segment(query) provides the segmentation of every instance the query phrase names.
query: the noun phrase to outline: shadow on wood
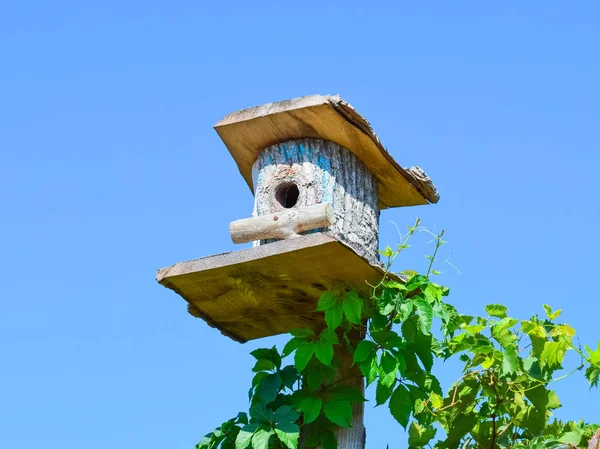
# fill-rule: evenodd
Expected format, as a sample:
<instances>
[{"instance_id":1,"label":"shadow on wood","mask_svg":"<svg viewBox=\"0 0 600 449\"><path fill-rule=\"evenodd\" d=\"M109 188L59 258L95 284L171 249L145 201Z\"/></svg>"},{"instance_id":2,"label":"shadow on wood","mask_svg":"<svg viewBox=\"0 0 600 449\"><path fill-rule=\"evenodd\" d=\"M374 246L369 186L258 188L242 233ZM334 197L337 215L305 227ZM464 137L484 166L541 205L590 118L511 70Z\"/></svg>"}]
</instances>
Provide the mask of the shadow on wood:
<instances>
[{"instance_id":1,"label":"shadow on wood","mask_svg":"<svg viewBox=\"0 0 600 449\"><path fill-rule=\"evenodd\" d=\"M427 175L419 167L403 168L394 160L381 143L368 121L357 112L352 106L336 95L312 95L279 102L266 104L231 113L215 125L216 130L235 160L242 175L253 192L252 166L264 149L272 145L296 139L313 138L335 142L353 152L377 178L378 184L380 209L403 206L423 205L437 202L439 198L437 190Z\"/></svg>"},{"instance_id":2,"label":"shadow on wood","mask_svg":"<svg viewBox=\"0 0 600 449\"><path fill-rule=\"evenodd\" d=\"M318 314L313 314L318 300L322 292L335 286L355 286L361 293L369 293L369 288L366 282L377 283L384 275L382 268L368 262L338 240L324 233L315 233L293 239L277 241L266 245L179 263L158 271L157 282L181 295L190 305L190 313L205 320L208 324L219 329L222 333L239 342L285 333L294 328L317 327L322 323Z\"/></svg>"}]
</instances>

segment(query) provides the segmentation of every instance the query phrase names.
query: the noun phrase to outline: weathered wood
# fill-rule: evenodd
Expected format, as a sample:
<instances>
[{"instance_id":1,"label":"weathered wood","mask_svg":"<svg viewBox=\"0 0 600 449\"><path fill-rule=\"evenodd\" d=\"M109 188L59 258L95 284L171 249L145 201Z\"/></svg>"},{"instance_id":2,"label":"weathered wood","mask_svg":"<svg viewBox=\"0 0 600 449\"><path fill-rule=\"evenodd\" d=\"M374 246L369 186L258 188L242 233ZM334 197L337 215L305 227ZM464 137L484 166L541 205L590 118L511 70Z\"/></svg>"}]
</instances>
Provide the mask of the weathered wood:
<instances>
[{"instance_id":1,"label":"weathered wood","mask_svg":"<svg viewBox=\"0 0 600 449\"><path fill-rule=\"evenodd\" d=\"M279 194L284 189L295 188L293 199L296 207L305 207L324 202L329 202L333 206L334 220L327 230L340 240L355 250L358 254L375 262L379 259L378 248L378 222L379 218L377 182L374 176L355 154L334 142L317 139L300 139L270 146L260 154L253 167L253 176L255 184L255 206L254 215L259 217L285 211L286 201L281 198Z\"/></svg>"},{"instance_id":2,"label":"weathered wood","mask_svg":"<svg viewBox=\"0 0 600 449\"><path fill-rule=\"evenodd\" d=\"M347 103L338 96L313 95L280 102L267 104L231 113L215 125L216 130L235 160L242 175L252 190L252 166L262 151L269 146L291 140L305 138L316 138L335 142L356 154L376 178L379 186L379 203L380 209L391 207L419 205L438 202L439 196L431 180L420 170L417 177L414 170L406 169L400 166L385 149L367 121Z\"/></svg>"},{"instance_id":3,"label":"weathered wood","mask_svg":"<svg viewBox=\"0 0 600 449\"><path fill-rule=\"evenodd\" d=\"M235 221L229 224L230 233L233 243L244 243L256 240L271 239L283 239L300 237L300 233L318 228L330 226L333 222L333 209L329 203L322 203L304 207L297 207L270 214Z\"/></svg>"},{"instance_id":4,"label":"weathered wood","mask_svg":"<svg viewBox=\"0 0 600 449\"><path fill-rule=\"evenodd\" d=\"M353 284L361 293L368 294L369 288L366 282L377 283L384 274L381 266L371 264L341 242L324 233L315 233L292 239L282 240L261 246L179 263L158 271L156 278L159 283L177 293L190 304L189 310L192 315L203 318L210 325L219 329L226 335L240 342L287 332L295 328L322 326L322 318L314 313L318 299L324 290Z\"/></svg>"}]
</instances>

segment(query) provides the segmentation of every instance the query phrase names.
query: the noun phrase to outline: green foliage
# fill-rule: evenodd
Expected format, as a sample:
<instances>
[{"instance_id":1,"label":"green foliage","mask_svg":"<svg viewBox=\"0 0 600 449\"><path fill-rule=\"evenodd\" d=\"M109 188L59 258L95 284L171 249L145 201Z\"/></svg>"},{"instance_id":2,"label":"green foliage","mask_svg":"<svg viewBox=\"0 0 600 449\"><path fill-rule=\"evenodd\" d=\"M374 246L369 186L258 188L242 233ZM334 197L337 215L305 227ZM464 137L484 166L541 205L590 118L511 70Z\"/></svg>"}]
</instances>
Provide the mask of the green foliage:
<instances>
[{"instance_id":1,"label":"green foliage","mask_svg":"<svg viewBox=\"0 0 600 449\"><path fill-rule=\"evenodd\" d=\"M443 232L434 236L436 244L425 276L412 271L391 273L391 264L408 245L409 239L418 229L418 221L395 251L389 245L381 254L388 258L386 275L364 298L354 289L325 291L318 301L315 313L323 314L324 329L297 329L290 332L291 338L280 353L275 347L251 352L256 360L250 398L249 416L242 413L203 438L195 449L298 448L300 428L305 428L304 446L337 449L335 429L351 427L352 403L365 401L362 390L348 385L336 374L344 360L349 360L365 377L367 386L374 385L376 406L387 404L391 414L408 432L409 448L435 447L441 449L510 448L521 449L589 447L598 449L598 426L580 422L563 422L553 419L553 411L561 406L558 396L549 388L554 381L582 371L591 387L597 387L600 379L600 342L595 350L574 344L575 329L557 321L562 311L543 304L544 315L522 320L511 317L508 308L500 303L483 306L484 315L477 317L462 315L447 301L449 289L432 281L435 258L441 245ZM464 366L456 381L445 393L434 373L435 361L459 359ZM580 360L572 371L560 376L568 351L576 352ZM282 362L289 357L292 362L284 367Z\"/></svg>"}]
</instances>

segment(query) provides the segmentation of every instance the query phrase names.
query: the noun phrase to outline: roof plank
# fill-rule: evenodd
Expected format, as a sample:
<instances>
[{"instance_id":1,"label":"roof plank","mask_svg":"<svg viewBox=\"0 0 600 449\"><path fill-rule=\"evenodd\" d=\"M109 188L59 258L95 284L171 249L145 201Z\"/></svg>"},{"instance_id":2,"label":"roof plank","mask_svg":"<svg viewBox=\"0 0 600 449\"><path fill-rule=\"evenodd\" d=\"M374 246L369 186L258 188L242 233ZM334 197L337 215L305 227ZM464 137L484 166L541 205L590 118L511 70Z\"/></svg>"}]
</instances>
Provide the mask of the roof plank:
<instances>
[{"instance_id":1,"label":"roof plank","mask_svg":"<svg viewBox=\"0 0 600 449\"><path fill-rule=\"evenodd\" d=\"M231 113L215 125L216 130L236 162L241 173L251 190L253 189L252 174L252 166L262 151L269 146L291 140L303 138L316 138L336 142L356 154L376 177L378 182L380 209L436 203L439 199L439 195L432 182L420 167L402 168L392 157L383 146L367 120L358 113L352 106L336 95L313 95L279 102L266 104Z\"/></svg>"}]
</instances>

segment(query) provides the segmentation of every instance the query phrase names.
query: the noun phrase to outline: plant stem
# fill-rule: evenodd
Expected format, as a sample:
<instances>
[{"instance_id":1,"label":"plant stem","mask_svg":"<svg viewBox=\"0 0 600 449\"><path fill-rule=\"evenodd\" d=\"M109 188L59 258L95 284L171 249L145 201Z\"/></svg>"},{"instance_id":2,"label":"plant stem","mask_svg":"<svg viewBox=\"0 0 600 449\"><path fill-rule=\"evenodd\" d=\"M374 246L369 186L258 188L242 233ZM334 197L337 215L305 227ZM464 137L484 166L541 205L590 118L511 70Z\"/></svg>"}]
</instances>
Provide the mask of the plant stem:
<instances>
[{"instance_id":1,"label":"plant stem","mask_svg":"<svg viewBox=\"0 0 600 449\"><path fill-rule=\"evenodd\" d=\"M490 449L494 449L495 448L496 436L496 416L494 413L492 416L492 437Z\"/></svg>"},{"instance_id":2,"label":"plant stem","mask_svg":"<svg viewBox=\"0 0 600 449\"><path fill-rule=\"evenodd\" d=\"M432 256L431 255L430 262L426 276L428 278L429 278L438 250L442 243L441 237L442 237L444 233L443 229L440 234L436 236L436 246Z\"/></svg>"}]
</instances>

